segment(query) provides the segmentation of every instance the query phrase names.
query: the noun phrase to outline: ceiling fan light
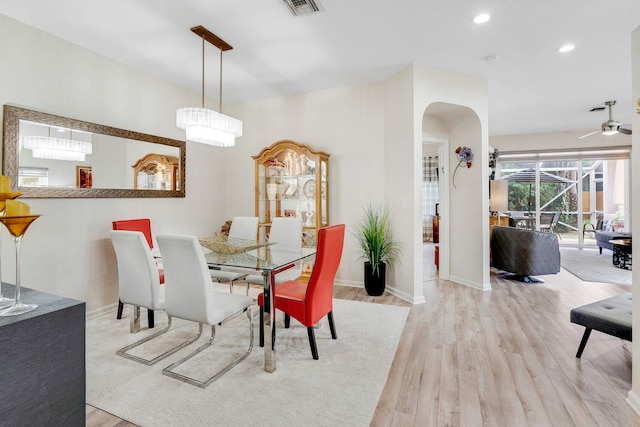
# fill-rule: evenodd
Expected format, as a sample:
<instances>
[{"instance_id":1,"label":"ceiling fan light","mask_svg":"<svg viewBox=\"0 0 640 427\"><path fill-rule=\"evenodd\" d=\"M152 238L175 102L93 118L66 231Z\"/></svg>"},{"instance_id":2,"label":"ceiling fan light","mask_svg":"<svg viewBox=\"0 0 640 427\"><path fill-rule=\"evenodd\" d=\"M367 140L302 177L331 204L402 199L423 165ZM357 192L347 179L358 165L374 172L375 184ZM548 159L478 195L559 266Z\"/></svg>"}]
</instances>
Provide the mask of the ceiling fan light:
<instances>
[{"instance_id":1,"label":"ceiling fan light","mask_svg":"<svg viewBox=\"0 0 640 427\"><path fill-rule=\"evenodd\" d=\"M619 131L619 125L606 123L602 123L602 134L606 136L613 135L617 134Z\"/></svg>"}]
</instances>

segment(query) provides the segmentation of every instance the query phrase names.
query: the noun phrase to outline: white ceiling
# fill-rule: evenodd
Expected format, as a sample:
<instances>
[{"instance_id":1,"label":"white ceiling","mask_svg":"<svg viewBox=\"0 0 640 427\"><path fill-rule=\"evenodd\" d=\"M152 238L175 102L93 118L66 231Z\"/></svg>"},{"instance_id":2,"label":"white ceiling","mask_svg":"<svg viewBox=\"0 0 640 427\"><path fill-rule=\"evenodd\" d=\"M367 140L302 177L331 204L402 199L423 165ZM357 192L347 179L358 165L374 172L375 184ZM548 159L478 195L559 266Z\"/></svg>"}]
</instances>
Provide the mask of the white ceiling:
<instances>
[{"instance_id":1,"label":"white ceiling","mask_svg":"<svg viewBox=\"0 0 640 427\"><path fill-rule=\"evenodd\" d=\"M411 63L424 64L487 79L489 91L489 134L494 135L572 130L596 130L608 117L606 111L588 112L591 108L612 99L618 102L613 111L614 119L630 124L635 104L631 98L630 32L640 24L640 0L329 0L318 0L323 10L315 15L293 17L280 0L19 0L0 0L1 13L119 61L134 66L199 93L201 82L201 41L189 29L201 24L235 48L223 54L223 91L225 104L385 79ZM217 100L219 79L219 50L207 44L206 94ZM472 24L473 15L482 11L490 12L492 19L484 25ZM559 54L557 49L568 41L577 47L571 53ZM493 55L500 56L498 62L488 62L484 58Z\"/></svg>"}]
</instances>

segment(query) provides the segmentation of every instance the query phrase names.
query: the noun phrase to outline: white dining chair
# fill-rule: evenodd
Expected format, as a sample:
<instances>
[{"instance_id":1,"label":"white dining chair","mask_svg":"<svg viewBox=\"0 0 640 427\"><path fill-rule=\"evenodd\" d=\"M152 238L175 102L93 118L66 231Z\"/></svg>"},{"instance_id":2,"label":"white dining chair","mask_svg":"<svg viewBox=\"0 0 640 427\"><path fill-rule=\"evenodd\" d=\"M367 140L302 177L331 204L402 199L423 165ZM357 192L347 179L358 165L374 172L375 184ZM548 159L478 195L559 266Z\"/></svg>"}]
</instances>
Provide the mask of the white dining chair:
<instances>
[{"instance_id":1,"label":"white dining chair","mask_svg":"<svg viewBox=\"0 0 640 427\"><path fill-rule=\"evenodd\" d=\"M258 225L258 217L251 217L237 216L232 218L232 222L228 237L231 239L235 238L238 239L251 240L255 241L257 239ZM245 278L251 271L239 269L225 268L219 269L210 269L210 278L219 282L228 282L230 287L230 293L233 293L233 284L237 281ZM247 284L246 294L248 295L249 288L249 284Z\"/></svg>"},{"instance_id":2,"label":"white dining chair","mask_svg":"<svg viewBox=\"0 0 640 427\"><path fill-rule=\"evenodd\" d=\"M251 321L251 306L254 302L251 298L246 296L215 291L211 285L210 273L198 240L195 236L178 236L158 235L157 240L162 254L165 271L165 281L167 285L165 305L165 310L169 316L200 323L197 338L202 334L203 324L211 325L211 337L207 342L182 359L163 369L163 374L202 388L206 387L247 357L253 348L253 329ZM246 313L248 318L250 340L248 350L237 357L215 374L204 380L200 380L186 375L177 371L178 367L203 350L212 345L215 335L216 325L220 325L242 313Z\"/></svg>"},{"instance_id":3,"label":"white dining chair","mask_svg":"<svg viewBox=\"0 0 640 427\"><path fill-rule=\"evenodd\" d=\"M111 230L110 236L116 255L118 271L119 298L123 304L133 304L133 314L131 320L131 333L137 333L140 329L140 306L153 310L164 310L165 304L165 293L166 285L161 285L157 267L146 239L143 233L138 231ZM155 357L146 358L128 353L129 351L167 332L171 325L171 318L169 315L167 327L116 351L116 355L147 365L151 365L175 352L189 343L171 349Z\"/></svg>"},{"instance_id":4,"label":"white dining chair","mask_svg":"<svg viewBox=\"0 0 640 427\"><path fill-rule=\"evenodd\" d=\"M293 251L300 252L302 248L302 219L299 217L275 217L272 222L268 241L275 244L272 247L272 257L277 258L280 251ZM274 276L272 285L276 285L289 280L297 280L302 273L302 264L298 263L293 267L283 271ZM265 276L258 274L251 274L245 277L248 286L255 284L264 286Z\"/></svg>"},{"instance_id":5,"label":"white dining chair","mask_svg":"<svg viewBox=\"0 0 640 427\"><path fill-rule=\"evenodd\" d=\"M151 223L149 218L140 218L136 219L128 219L112 221L112 230L139 231L143 233L148 244L151 249L151 252L154 258L160 256L159 251L153 245L153 239L151 229ZM149 328L154 328L154 311L149 309L147 310L148 318L148 324ZM124 306L123 301L119 301L117 313L117 319L121 319ZM162 284L164 279L163 276L162 266L158 266L160 277L160 283Z\"/></svg>"}]
</instances>

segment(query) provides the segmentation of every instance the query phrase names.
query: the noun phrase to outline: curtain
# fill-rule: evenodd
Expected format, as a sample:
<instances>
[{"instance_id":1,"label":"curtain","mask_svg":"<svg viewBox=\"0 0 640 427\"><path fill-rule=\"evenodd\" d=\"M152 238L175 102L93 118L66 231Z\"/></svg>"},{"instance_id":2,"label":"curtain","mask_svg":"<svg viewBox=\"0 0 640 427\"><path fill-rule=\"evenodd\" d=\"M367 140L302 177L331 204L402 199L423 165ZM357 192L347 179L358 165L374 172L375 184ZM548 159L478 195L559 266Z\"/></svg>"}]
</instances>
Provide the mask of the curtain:
<instances>
[{"instance_id":1,"label":"curtain","mask_svg":"<svg viewBox=\"0 0 640 427\"><path fill-rule=\"evenodd\" d=\"M433 217L435 216L436 204L439 200L438 193L438 188L439 172L438 167L439 161L438 156L423 156L423 192L422 201L423 223L423 242L429 241L433 241Z\"/></svg>"}]
</instances>

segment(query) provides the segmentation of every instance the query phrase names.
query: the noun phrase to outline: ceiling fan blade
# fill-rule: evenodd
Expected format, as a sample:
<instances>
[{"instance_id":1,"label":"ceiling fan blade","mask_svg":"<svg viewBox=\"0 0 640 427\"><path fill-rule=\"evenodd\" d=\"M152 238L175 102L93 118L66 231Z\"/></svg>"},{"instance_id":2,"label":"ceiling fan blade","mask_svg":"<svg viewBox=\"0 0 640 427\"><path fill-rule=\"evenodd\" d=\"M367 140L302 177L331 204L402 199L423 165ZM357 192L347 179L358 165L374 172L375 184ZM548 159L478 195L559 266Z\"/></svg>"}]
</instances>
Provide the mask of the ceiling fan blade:
<instances>
[{"instance_id":1,"label":"ceiling fan blade","mask_svg":"<svg viewBox=\"0 0 640 427\"><path fill-rule=\"evenodd\" d=\"M590 133L588 133L579 137L579 139L581 139L592 135L598 133L602 131L598 130Z\"/></svg>"},{"instance_id":2,"label":"ceiling fan blade","mask_svg":"<svg viewBox=\"0 0 640 427\"><path fill-rule=\"evenodd\" d=\"M619 133L625 134L627 135L631 135L633 130L621 127L619 129Z\"/></svg>"},{"instance_id":3,"label":"ceiling fan blade","mask_svg":"<svg viewBox=\"0 0 640 427\"><path fill-rule=\"evenodd\" d=\"M608 107L602 106L598 107L595 107L589 110L589 112L600 111L605 109Z\"/></svg>"}]
</instances>

